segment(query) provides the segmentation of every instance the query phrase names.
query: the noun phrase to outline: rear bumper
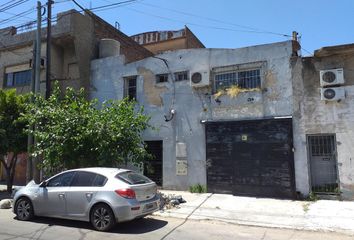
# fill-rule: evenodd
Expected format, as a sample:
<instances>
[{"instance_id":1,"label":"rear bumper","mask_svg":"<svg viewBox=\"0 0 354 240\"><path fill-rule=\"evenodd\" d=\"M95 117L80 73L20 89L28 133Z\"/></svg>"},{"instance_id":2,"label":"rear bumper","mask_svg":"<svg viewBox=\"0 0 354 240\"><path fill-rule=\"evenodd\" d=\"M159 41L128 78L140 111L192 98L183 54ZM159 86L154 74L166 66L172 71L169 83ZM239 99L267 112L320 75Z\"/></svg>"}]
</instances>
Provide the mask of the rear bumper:
<instances>
[{"instance_id":1,"label":"rear bumper","mask_svg":"<svg viewBox=\"0 0 354 240\"><path fill-rule=\"evenodd\" d=\"M117 222L123 222L132 220L141 217L151 214L159 209L160 204L160 200L158 196L155 196L155 197L146 201L138 202L140 201L134 200L128 201L127 200L128 204L124 206L114 207L113 209L115 216Z\"/></svg>"}]
</instances>

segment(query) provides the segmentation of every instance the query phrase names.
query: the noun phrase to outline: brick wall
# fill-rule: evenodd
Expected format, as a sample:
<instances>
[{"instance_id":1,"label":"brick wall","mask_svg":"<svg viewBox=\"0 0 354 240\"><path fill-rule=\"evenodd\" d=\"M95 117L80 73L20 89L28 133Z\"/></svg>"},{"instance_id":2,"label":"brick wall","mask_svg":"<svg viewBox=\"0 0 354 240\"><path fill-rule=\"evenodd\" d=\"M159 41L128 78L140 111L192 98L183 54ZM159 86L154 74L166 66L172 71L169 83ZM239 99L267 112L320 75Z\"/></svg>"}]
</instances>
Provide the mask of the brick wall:
<instances>
[{"instance_id":1,"label":"brick wall","mask_svg":"<svg viewBox=\"0 0 354 240\"><path fill-rule=\"evenodd\" d=\"M186 42L187 46L186 47L187 49L194 48L205 48L205 47L201 41L192 33L188 27L185 27L186 35Z\"/></svg>"}]
</instances>

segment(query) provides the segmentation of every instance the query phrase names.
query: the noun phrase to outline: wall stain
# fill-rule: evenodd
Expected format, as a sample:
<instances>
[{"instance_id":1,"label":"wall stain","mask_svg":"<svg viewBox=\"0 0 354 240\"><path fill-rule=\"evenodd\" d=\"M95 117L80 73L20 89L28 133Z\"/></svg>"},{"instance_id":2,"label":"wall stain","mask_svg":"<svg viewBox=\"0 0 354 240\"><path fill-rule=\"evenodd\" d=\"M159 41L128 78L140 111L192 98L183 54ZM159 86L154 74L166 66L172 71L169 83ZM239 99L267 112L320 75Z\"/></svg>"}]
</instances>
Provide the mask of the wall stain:
<instances>
[{"instance_id":1,"label":"wall stain","mask_svg":"<svg viewBox=\"0 0 354 240\"><path fill-rule=\"evenodd\" d=\"M136 70L138 70L138 74L142 76L143 78L143 82L144 94L146 99L149 104L157 106L162 106L163 104L163 100L161 96L161 94L167 92L168 88L164 86L156 86L155 81L155 74L150 70L143 67L140 67Z\"/></svg>"},{"instance_id":2,"label":"wall stain","mask_svg":"<svg viewBox=\"0 0 354 240\"><path fill-rule=\"evenodd\" d=\"M267 89L266 98L270 100L271 101L276 101L280 99L281 97L281 92L277 89L278 85L278 80L277 80L275 75L271 69L265 72L265 79L264 84Z\"/></svg>"}]
</instances>

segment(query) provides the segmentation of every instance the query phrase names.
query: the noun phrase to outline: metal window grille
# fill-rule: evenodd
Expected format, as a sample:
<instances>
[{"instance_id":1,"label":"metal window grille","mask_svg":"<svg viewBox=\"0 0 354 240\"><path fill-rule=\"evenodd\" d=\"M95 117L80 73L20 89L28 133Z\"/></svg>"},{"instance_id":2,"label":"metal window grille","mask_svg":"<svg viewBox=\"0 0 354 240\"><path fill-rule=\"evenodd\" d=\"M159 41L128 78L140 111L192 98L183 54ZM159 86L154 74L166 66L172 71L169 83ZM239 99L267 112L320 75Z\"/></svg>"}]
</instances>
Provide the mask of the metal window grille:
<instances>
[{"instance_id":1,"label":"metal window grille","mask_svg":"<svg viewBox=\"0 0 354 240\"><path fill-rule=\"evenodd\" d=\"M190 79L188 77L188 71L181 71L183 72L178 72L174 73L175 77L175 81L182 81Z\"/></svg>"},{"instance_id":2,"label":"metal window grille","mask_svg":"<svg viewBox=\"0 0 354 240\"><path fill-rule=\"evenodd\" d=\"M136 77L125 78L125 97L127 97L131 100L132 100L136 99L137 85Z\"/></svg>"},{"instance_id":3,"label":"metal window grille","mask_svg":"<svg viewBox=\"0 0 354 240\"><path fill-rule=\"evenodd\" d=\"M160 74L156 75L156 83L159 83L168 82L168 74Z\"/></svg>"},{"instance_id":4,"label":"metal window grille","mask_svg":"<svg viewBox=\"0 0 354 240\"><path fill-rule=\"evenodd\" d=\"M248 89L257 88L261 87L261 80L260 69L255 69L253 70L241 71L237 71L233 72L216 74L215 77L215 82L216 90L223 89L224 89L233 85L235 85L239 87L240 88Z\"/></svg>"},{"instance_id":5,"label":"metal window grille","mask_svg":"<svg viewBox=\"0 0 354 240\"><path fill-rule=\"evenodd\" d=\"M339 193L339 191L337 165L336 153L335 136L333 135L313 135L308 137L308 145L310 161L311 175L311 183L312 191L316 193L326 193L335 194Z\"/></svg>"}]
</instances>

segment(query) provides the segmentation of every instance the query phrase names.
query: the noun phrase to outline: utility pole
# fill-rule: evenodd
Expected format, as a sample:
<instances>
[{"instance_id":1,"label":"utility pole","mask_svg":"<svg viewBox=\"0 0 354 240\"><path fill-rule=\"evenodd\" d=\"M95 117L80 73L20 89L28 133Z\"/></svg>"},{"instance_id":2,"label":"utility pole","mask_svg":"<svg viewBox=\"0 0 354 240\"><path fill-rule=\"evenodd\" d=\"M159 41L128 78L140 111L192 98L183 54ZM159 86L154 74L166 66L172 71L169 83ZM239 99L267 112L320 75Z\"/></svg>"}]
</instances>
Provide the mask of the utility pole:
<instances>
[{"instance_id":1,"label":"utility pole","mask_svg":"<svg viewBox=\"0 0 354 240\"><path fill-rule=\"evenodd\" d=\"M39 0L37 3L37 22L36 43L36 47L35 68L35 94L40 94L40 76L41 68L40 70L41 64L41 34L42 8L41 3ZM37 184L40 180L40 171L38 167L38 157L34 157L33 160L33 178ZM33 141L36 142L36 139Z\"/></svg>"},{"instance_id":2,"label":"utility pole","mask_svg":"<svg viewBox=\"0 0 354 240\"><path fill-rule=\"evenodd\" d=\"M34 39L33 44L33 55L31 64L32 69L31 76L31 93L33 94L35 91L35 73L36 45L36 39ZM26 168L26 183L27 183L32 180L33 175L32 158L30 155L29 153L28 155L28 156ZM33 135L30 132L28 135L27 152L30 153L31 149L33 145L34 141ZM29 130L33 130L35 128L32 126L33 125L29 126ZM33 103L34 98L31 95L31 100L29 100Z\"/></svg>"},{"instance_id":3,"label":"utility pole","mask_svg":"<svg viewBox=\"0 0 354 240\"><path fill-rule=\"evenodd\" d=\"M47 28L46 55L46 92L45 96L47 100L48 99L50 95L51 89L51 76L50 72L51 68L51 27L52 3L55 3L51 0L48 0L47 5Z\"/></svg>"}]
</instances>

